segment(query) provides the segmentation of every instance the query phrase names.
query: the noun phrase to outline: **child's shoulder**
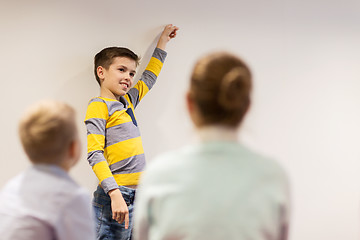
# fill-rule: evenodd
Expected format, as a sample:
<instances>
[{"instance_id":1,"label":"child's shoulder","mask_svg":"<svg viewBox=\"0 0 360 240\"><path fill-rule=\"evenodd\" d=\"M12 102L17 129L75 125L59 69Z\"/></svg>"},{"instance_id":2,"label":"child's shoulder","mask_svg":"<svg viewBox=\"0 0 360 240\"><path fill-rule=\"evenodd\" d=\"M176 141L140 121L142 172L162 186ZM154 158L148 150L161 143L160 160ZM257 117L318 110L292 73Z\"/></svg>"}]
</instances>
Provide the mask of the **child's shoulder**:
<instances>
[{"instance_id":1,"label":"child's shoulder","mask_svg":"<svg viewBox=\"0 0 360 240\"><path fill-rule=\"evenodd\" d=\"M89 100L89 104L95 102L101 102L105 103L112 102L117 102L116 100L102 97L97 96L99 97L94 97Z\"/></svg>"},{"instance_id":2,"label":"child's shoulder","mask_svg":"<svg viewBox=\"0 0 360 240\"><path fill-rule=\"evenodd\" d=\"M89 100L88 105L91 105L93 103L102 103L108 106L120 104L118 103L120 102L114 99L107 98L101 97L94 97Z\"/></svg>"}]
</instances>

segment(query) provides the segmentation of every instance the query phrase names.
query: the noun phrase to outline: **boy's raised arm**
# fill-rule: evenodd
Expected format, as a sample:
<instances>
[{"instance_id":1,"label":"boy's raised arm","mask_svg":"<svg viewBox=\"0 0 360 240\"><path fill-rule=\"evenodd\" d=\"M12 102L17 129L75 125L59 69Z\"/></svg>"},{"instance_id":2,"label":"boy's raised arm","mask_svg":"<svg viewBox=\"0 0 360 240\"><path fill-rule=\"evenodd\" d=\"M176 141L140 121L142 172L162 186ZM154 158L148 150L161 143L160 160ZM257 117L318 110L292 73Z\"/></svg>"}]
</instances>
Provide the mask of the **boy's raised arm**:
<instances>
[{"instance_id":1,"label":"boy's raised arm","mask_svg":"<svg viewBox=\"0 0 360 240\"><path fill-rule=\"evenodd\" d=\"M165 52L165 48L167 44L171 39L176 37L176 33L179 28L170 24L165 26L163 31L161 34L151 59L141 77L137 83L133 88L129 90L128 95L135 109L138 104L147 93L152 87L155 83L158 76L162 68L164 60L165 60L167 53Z\"/></svg>"}]
</instances>

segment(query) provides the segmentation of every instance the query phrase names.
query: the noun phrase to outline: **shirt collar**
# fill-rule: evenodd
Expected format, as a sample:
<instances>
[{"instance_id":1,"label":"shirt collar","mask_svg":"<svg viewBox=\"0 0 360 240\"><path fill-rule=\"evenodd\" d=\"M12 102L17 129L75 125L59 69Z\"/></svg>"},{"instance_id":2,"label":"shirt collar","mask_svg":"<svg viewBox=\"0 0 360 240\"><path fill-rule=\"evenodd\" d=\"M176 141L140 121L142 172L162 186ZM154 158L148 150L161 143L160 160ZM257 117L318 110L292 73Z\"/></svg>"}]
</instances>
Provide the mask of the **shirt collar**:
<instances>
[{"instance_id":1,"label":"shirt collar","mask_svg":"<svg viewBox=\"0 0 360 240\"><path fill-rule=\"evenodd\" d=\"M44 172L48 172L63 178L71 179L69 175L65 170L58 166L54 164L49 164L37 163L39 164L34 164L33 163L32 168L38 171Z\"/></svg>"},{"instance_id":2,"label":"shirt collar","mask_svg":"<svg viewBox=\"0 0 360 240\"><path fill-rule=\"evenodd\" d=\"M212 125L208 126L204 126L197 129L199 141L203 142L220 141L224 141L237 142L238 140L238 129L233 127L229 127L221 125Z\"/></svg>"}]
</instances>

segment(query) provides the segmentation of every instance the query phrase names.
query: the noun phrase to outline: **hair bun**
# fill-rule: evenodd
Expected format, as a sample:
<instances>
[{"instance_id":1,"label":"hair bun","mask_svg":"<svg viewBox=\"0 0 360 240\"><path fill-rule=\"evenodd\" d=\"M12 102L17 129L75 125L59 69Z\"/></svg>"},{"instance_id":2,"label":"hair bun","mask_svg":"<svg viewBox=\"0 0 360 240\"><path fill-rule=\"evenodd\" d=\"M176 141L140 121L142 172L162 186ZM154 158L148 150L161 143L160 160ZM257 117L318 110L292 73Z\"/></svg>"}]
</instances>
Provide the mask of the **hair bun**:
<instances>
[{"instance_id":1,"label":"hair bun","mask_svg":"<svg viewBox=\"0 0 360 240\"><path fill-rule=\"evenodd\" d=\"M231 110L235 110L241 108L245 105L246 100L249 100L249 94L251 86L250 77L249 72L242 67L234 67L226 74L221 81L219 92L218 100L220 105L225 109L230 111Z\"/></svg>"}]
</instances>

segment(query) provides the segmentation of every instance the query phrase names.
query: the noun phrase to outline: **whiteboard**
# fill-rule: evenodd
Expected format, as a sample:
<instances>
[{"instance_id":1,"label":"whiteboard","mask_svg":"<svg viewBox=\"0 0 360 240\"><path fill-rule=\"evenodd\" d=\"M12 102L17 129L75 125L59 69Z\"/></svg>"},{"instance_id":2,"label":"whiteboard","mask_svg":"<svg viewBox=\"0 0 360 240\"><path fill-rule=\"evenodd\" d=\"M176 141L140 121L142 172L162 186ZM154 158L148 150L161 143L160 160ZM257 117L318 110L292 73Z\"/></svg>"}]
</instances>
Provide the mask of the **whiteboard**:
<instances>
[{"instance_id":1,"label":"whiteboard","mask_svg":"<svg viewBox=\"0 0 360 240\"><path fill-rule=\"evenodd\" d=\"M195 142L195 133L186 111L184 100L192 67L199 57L211 51L222 50L231 52L243 58L250 66L254 76L254 86L252 106L239 134L243 142L255 150L278 160L288 172L292 189L292 212L290 240L337 240L341 239L354 240L359 238L360 139L360 2L354 0L332 1L318 0L288 1L282 0L224 1L167 1L163 0L143 1L106 0L102 1L64 1L25 0L9 2L2 0L0 8L0 69L3 77L0 82L1 96L1 160L0 188L10 178L30 165L19 143L17 132L18 120L25 108L35 101L45 98L52 98L68 102L76 109L78 125L82 142L82 157L79 163L71 172L75 180L91 192L98 182L86 160L86 131L83 121L88 100L100 93L93 74L93 56L106 46L126 46L143 57L138 72L144 69L164 24L173 23L181 28L177 37L167 45L168 56L157 83L136 110L148 162L160 153L178 148Z\"/></svg>"}]
</instances>

